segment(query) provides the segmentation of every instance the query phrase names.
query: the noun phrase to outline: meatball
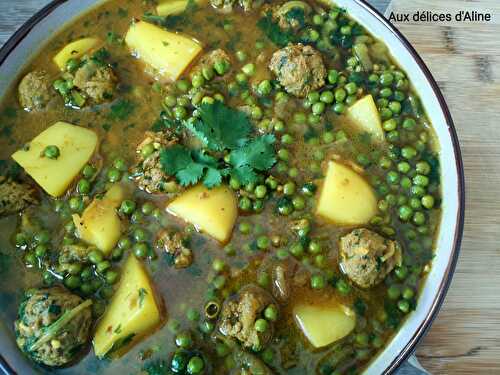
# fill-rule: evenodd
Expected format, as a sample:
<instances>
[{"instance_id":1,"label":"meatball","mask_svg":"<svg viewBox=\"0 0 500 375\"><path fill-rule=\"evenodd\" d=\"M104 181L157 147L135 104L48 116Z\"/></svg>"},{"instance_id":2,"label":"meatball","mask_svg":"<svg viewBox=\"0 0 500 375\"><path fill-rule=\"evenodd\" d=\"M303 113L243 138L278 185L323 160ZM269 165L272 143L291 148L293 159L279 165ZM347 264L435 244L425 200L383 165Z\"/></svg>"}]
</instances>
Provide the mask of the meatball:
<instances>
[{"instance_id":1,"label":"meatball","mask_svg":"<svg viewBox=\"0 0 500 375\"><path fill-rule=\"evenodd\" d=\"M16 340L19 348L36 362L49 366L62 366L71 362L78 353L79 349L88 341L91 323L91 300L85 301L61 287L55 287L36 290L20 305L18 318L15 323Z\"/></svg>"},{"instance_id":2,"label":"meatball","mask_svg":"<svg viewBox=\"0 0 500 375\"><path fill-rule=\"evenodd\" d=\"M16 182L4 176L0 176L0 217L13 214L23 210L29 206L38 203L35 189L28 184Z\"/></svg>"},{"instance_id":3,"label":"meatball","mask_svg":"<svg viewBox=\"0 0 500 375\"><path fill-rule=\"evenodd\" d=\"M26 111L40 111L47 107L47 106L54 96L55 93L52 87L48 74L44 70L39 70L28 73L21 81L18 88L18 96L20 104Z\"/></svg>"},{"instance_id":4,"label":"meatball","mask_svg":"<svg viewBox=\"0 0 500 375\"><path fill-rule=\"evenodd\" d=\"M325 84L326 69L323 63L320 53L310 46L305 46L301 44L295 44L283 48L275 52L272 57L270 63L269 68L276 76L279 82L285 89L289 93L298 97L304 97L310 92L318 89Z\"/></svg>"},{"instance_id":5,"label":"meatball","mask_svg":"<svg viewBox=\"0 0 500 375\"><path fill-rule=\"evenodd\" d=\"M167 175L163 170L160 159L160 152L162 148L168 147L176 144L180 141L173 132L166 131L164 132L146 132L144 140L137 146L137 164L133 174L134 179L140 189L152 194L157 193L162 193L173 196L182 191L181 187L176 181L175 177Z\"/></svg>"},{"instance_id":6,"label":"meatball","mask_svg":"<svg viewBox=\"0 0 500 375\"><path fill-rule=\"evenodd\" d=\"M269 293L263 289L253 285L248 285L240 290L236 296L226 301L222 307L218 329L220 333L226 336L236 338L244 347L259 350L272 338L273 332L273 326L272 322L268 322L267 329L259 331L256 327L256 321L261 318L262 313L269 305L273 304L276 306L275 301Z\"/></svg>"},{"instance_id":7,"label":"meatball","mask_svg":"<svg viewBox=\"0 0 500 375\"><path fill-rule=\"evenodd\" d=\"M112 69L107 65L89 58L82 65L75 73L73 82L74 86L80 90L85 96L91 99L98 104L103 102L112 98L116 87L117 79Z\"/></svg>"},{"instance_id":8,"label":"meatball","mask_svg":"<svg viewBox=\"0 0 500 375\"><path fill-rule=\"evenodd\" d=\"M164 251L173 258L173 263L176 268L185 268L191 265L193 258L192 250L186 247L186 243L188 240L187 235L179 232L172 232L167 230L163 230L159 235L156 244L159 249Z\"/></svg>"},{"instance_id":9,"label":"meatball","mask_svg":"<svg viewBox=\"0 0 500 375\"><path fill-rule=\"evenodd\" d=\"M340 239L340 266L343 272L356 284L362 288L368 288L376 285L382 281L393 269L396 265L400 265L402 260L402 253L400 245L396 242L385 238L367 229L362 228L354 230Z\"/></svg>"}]
</instances>

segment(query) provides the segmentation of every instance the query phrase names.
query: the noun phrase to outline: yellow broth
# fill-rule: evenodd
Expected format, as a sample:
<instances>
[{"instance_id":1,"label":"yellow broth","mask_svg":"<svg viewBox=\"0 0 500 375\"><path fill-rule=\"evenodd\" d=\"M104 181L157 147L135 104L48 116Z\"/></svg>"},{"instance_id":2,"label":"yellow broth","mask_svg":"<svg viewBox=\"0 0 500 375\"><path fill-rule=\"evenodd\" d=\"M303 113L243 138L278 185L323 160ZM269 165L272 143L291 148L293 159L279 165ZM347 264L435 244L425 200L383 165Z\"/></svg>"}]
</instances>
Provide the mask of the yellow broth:
<instances>
[{"instance_id":1,"label":"yellow broth","mask_svg":"<svg viewBox=\"0 0 500 375\"><path fill-rule=\"evenodd\" d=\"M228 373L227 360L216 355L211 334L203 336L196 328L203 324L204 303L215 296L210 291L216 276L212 266L214 259L225 260L228 280L218 300L237 292L239 287L249 283L258 283L259 278L280 255L279 250L289 249L298 239L290 227L291 221L306 217L316 220L310 235L321 243L323 257L320 268L315 263L315 255L306 254L299 257L303 267L312 274L321 273L329 280L321 290L312 290L309 283L294 289L292 297L281 310L275 338L269 346L274 354L267 364L277 374L308 374L359 373L384 345L405 318L393 301L387 310L388 289L392 284L401 289L408 285L417 293L432 258L432 239L438 229L440 214L439 207L426 211L426 229L421 236L414 225L398 220L397 205L381 209L382 224L367 226L383 234L389 226L395 230L394 238L402 244L408 276L401 280L393 272L378 286L364 290L350 284L347 296L334 287L337 280L343 278L338 259L338 238L352 230L313 217L315 197L305 197L306 209L284 217L277 214L276 205L279 196L272 196L262 212L239 215L230 242L224 246L200 233L193 234L190 245L194 253L194 262L190 267L178 270L169 265L164 253L145 261L158 292L165 302L168 323L120 358L112 361L96 359L91 350L73 366L56 371L60 373L92 374L139 373L147 364L158 359L168 362L175 347L173 331L190 329L197 332L197 350L203 354L207 373L219 374ZM115 38L123 38L133 19L141 19L144 13L154 11L154 1L111 0L76 20L50 40L32 60L23 74L43 67L54 81L61 73L51 59L68 42L87 36L97 36L104 41L120 83L114 102L74 110L61 104L45 111L25 112L18 103L16 87L12 87L0 104L0 157L10 165L9 155L56 121L64 121L94 130L100 138L99 154L104 166L98 181L103 180L113 160L119 156L133 167L137 146L159 117L165 95L174 90L168 82L159 82L144 71L144 65L132 57L127 46ZM312 180L320 185L326 161L336 158L360 164L360 153L371 158L365 170L381 201L391 190L386 181L388 168L380 167L380 159L391 152L387 145L375 146L365 134L357 134L346 118L329 110L323 114L320 125L306 125L296 119L309 112L302 100L291 96L279 116L295 141L286 146L292 163L278 162L272 172L283 181L290 180L286 172L291 166L297 168L297 176L293 178L298 188ZM277 48L256 25L262 15L260 11L244 12L238 7L228 13L219 12L209 6L201 6L195 11L189 11L173 28L201 42L206 52L220 47L232 56L231 74L218 82L223 89L248 62L255 62L257 67L251 83L273 78L266 64ZM332 297L358 312L357 328L347 338L321 349L313 349L296 326L291 313L295 301L320 305ZM23 251L15 247L13 238L20 220L18 215L0 219L1 269L4 282L0 288L1 318L11 329L23 289L39 286L42 282L38 266L26 267ZM162 210L159 220L144 218L139 225L147 230L148 241L153 242L158 231L163 227L185 228L186 224L163 211L168 199L161 195L151 195L137 189L132 182L124 182L134 193L134 200L140 204L150 202ZM54 200L44 195L35 215L43 220L45 228L52 233L51 242L56 251L65 233L63 226L69 219L53 212L57 201L67 202L74 193L74 187L64 197ZM425 114L419 114L418 132L394 143L417 142L421 136L427 140L423 147L430 156L437 147ZM262 251L255 243L260 236L281 236L280 243ZM341 59L324 58L327 69L343 69L342 62L350 48L343 48ZM131 112L113 119L111 105L126 101ZM246 104L240 95L226 96L226 105L235 108ZM200 321L190 321L186 316L191 308L201 315ZM240 62L234 57L237 50L247 54L246 62ZM439 202L439 180L433 184L432 193ZM239 229L241 223L250 224L250 234L243 234ZM323 142L323 136L327 131L335 136L332 142ZM359 342L359 335L367 332L369 343ZM92 192L101 192L106 182L99 182ZM393 194L401 194L397 184ZM49 372L47 368L37 367L41 372ZM396 162L391 162L391 170L395 169ZM410 88L405 94L415 95Z\"/></svg>"}]
</instances>

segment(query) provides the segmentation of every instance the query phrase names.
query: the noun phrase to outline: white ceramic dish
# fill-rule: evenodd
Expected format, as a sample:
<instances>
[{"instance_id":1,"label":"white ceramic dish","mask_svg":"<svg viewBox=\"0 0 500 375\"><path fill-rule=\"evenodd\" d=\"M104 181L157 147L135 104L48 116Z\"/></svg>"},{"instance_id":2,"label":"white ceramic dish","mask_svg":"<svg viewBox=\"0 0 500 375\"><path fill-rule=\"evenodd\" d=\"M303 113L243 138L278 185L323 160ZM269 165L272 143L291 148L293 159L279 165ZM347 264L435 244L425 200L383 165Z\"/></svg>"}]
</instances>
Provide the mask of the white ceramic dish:
<instances>
[{"instance_id":1,"label":"white ceramic dish","mask_svg":"<svg viewBox=\"0 0 500 375\"><path fill-rule=\"evenodd\" d=\"M344 8L374 35L384 41L399 64L406 72L416 89L431 120L440 143L440 159L442 175L443 216L433 266L421 294L416 311L410 314L407 320L385 349L371 364L365 373L371 375L391 373L411 354L435 317L443 301L452 277L458 256L463 227L464 213L464 179L462 161L458 142L452 119L443 97L433 77L417 53L400 33L374 9L362 0L335 0L336 4ZM43 46L52 34L76 17L102 1L91 0L55 0L30 19L23 27L19 29L0 51L0 98L4 95L7 89L14 83L25 62ZM2 367L7 373L29 374L34 372L28 363L17 350L10 330L0 322L0 371Z\"/></svg>"}]
</instances>

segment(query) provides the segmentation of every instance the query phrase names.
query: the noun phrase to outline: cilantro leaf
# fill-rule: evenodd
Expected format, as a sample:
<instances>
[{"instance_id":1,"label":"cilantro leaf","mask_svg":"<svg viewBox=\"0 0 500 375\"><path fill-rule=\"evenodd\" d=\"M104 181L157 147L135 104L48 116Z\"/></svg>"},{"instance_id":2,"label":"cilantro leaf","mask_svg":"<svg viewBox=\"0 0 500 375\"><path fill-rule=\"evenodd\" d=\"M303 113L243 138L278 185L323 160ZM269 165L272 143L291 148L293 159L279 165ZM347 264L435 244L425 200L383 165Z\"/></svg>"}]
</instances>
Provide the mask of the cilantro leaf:
<instances>
[{"instance_id":1,"label":"cilantro leaf","mask_svg":"<svg viewBox=\"0 0 500 375\"><path fill-rule=\"evenodd\" d=\"M110 109L109 118L113 120L126 120L130 114L131 115L134 111L135 109L135 105L132 101L121 99L111 105Z\"/></svg>"},{"instance_id":2,"label":"cilantro leaf","mask_svg":"<svg viewBox=\"0 0 500 375\"><path fill-rule=\"evenodd\" d=\"M269 134L257 138L248 143L247 145L231 152L229 158L229 162L233 168L231 172L241 183L246 184L253 182L257 179L257 174L255 171L263 172L269 169L276 163L275 150L273 146L275 142L275 137Z\"/></svg>"},{"instance_id":3,"label":"cilantro leaf","mask_svg":"<svg viewBox=\"0 0 500 375\"><path fill-rule=\"evenodd\" d=\"M222 181L222 175L218 168L218 160L199 151L192 151L181 145L174 145L161 151L160 156L160 160L163 170L168 174L176 177L179 183L184 186L194 185L203 179L203 183L209 188L220 185Z\"/></svg>"},{"instance_id":4,"label":"cilantro leaf","mask_svg":"<svg viewBox=\"0 0 500 375\"><path fill-rule=\"evenodd\" d=\"M271 12L267 12L266 15L257 22L257 25L262 32L266 35L266 37L279 47L284 47L290 42L294 42L294 35L289 31L285 31L281 29L277 22L274 21Z\"/></svg>"},{"instance_id":5,"label":"cilantro leaf","mask_svg":"<svg viewBox=\"0 0 500 375\"><path fill-rule=\"evenodd\" d=\"M225 149L235 149L241 147L247 142L252 126L247 116L244 112L236 110L226 106L218 100L211 104L202 104L199 110L200 115L200 119L186 122L187 128L205 144L211 151L222 151Z\"/></svg>"}]
</instances>

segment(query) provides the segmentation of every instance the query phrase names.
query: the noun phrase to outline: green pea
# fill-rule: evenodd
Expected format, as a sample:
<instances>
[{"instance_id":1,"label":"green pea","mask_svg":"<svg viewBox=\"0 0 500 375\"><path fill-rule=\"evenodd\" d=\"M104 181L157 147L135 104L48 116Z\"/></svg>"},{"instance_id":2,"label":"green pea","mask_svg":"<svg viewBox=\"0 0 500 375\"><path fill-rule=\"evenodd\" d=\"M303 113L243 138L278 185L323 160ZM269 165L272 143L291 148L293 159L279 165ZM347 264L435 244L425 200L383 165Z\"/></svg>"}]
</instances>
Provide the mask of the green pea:
<instances>
[{"instance_id":1,"label":"green pea","mask_svg":"<svg viewBox=\"0 0 500 375\"><path fill-rule=\"evenodd\" d=\"M405 174L409 172L411 169L411 165L407 162L399 162L397 166L398 171Z\"/></svg>"},{"instance_id":2,"label":"green pea","mask_svg":"<svg viewBox=\"0 0 500 375\"><path fill-rule=\"evenodd\" d=\"M143 229L139 228L136 228L133 233L133 237L136 242L144 242L146 239L146 233Z\"/></svg>"},{"instance_id":3,"label":"green pea","mask_svg":"<svg viewBox=\"0 0 500 375\"><path fill-rule=\"evenodd\" d=\"M313 114L318 115L322 114L324 112L325 108L325 104L322 102L318 102L314 104L313 103L312 110Z\"/></svg>"},{"instance_id":4,"label":"green pea","mask_svg":"<svg viewBox=\"0 0 500 375\"><path fill-rule=\"evenodd\" d=\"M413 221L415 225L422 225L425 223L426 219L425 214L422 212L418 211L414 213L413 217Z\"/></svg>"},{"instance_id":5,"label":"green pea","mask_svg":"<svg viewBox=\"0 0 500 375\"><path fill-rule=\"evenodd\" d=\"M187 92L188 91L190 87L190 83L186 80L182 79L178 81L177 81L176 85L177 89L178 89L183 92Z\"/></svg>"},{"instance_id":6,"label":"green pea","mask_svg":"<svg viewBox=\"0 0 500 375\"><path fill-rule=\"evenodd\" d=\"M145 158L146 158L153 154L155 150L154 144L150 143L148 144L147 144L141 148L141 155Z\"/></svg>"},{"instance_id":7,"label":"green pea","mask_svg":"<svg viewBox=\"0 0 500 375\"><path fill-rule=\"evenodd\" d=\"M357 335L356 333L355 340L356 344L360 346L367 346L369 343L369 338L368 334L364 333L358 333Z\"/></svg>"},{"instance_id":8,"label":"green pea","mask_svg":"<svg viewBox=\"0 0 500 375\"><path fill-rule=\"evenodd\" d=\"M394 76L390 73L383 73L380 77L380 84L383 86L389 86L393 83L394 79Z\"/></svg>"},{"instance_id":9,"label":"green pea","mask_svg":"<svg viewBox=\"0 0 500 375\"><path fill-rule=\"evenodd\" d=\"M119 277L119 274L117 270L113 269L108 269L105 274L105 276L106 282L110 285L114 284L118 281Z\"/></svg>"},{"instance_id":10,"label":"green pea","mask_svg":"<svg viewBox=\"0 0 500 375\"><path fill-rule=\"evenodd\" d=\"M268 305L264 311L264 317L268 320L273 322L277 320L278 316L278 311L277 307L274 304Z\"/></svg>"},{"instance_id":11,"label":"green pea","mask_svg":"<svg viewBox=\"0 0 500 375\"><path fill-rule=\"evenodd\" d=\"M132 245L132 243L129 238L125 237L122 237L118 242L117 247L122 250L126 250L129 249Z\"/></svg>"},{"instance_id":12,"label":"green pea","mask_svg":"<svg viewBox=\"0 0 500 375\"><path fill-rule=\"evenodd\" d=\"M260 82L257 89L258 93L262 96L266 96L270 94L272 90L271 82L268 80L264 80Z\"/></svg>"},{"instance_id":13,"label":"green pea","mask_svg":"<svg viewBox=\"0 0 500 375\"><path fill-rule=\"evenodd\" d=\"M237 59L241 62L243 62L247 59L247 55L245 51L239 50L235 53Z\"/></svg>"},{"instance_id":14,"label":"green pea","mask_svg":"<svg viewBox=\"0 0 500 375\"><path fill-rule=\"evenodd\" d=\"M175 96L171 95L169 95L164 98L164 104L168 107L172 108L173 107L177 104L177 100Z\"/></svg>"},{"instance_id":15,"label":"green pea","mask_svg":"<svg viewBox=\"0 0 500 375\"><path fill-rule=\"evenodd\" d=\"M214 69L218 75L222 76L228 72L230 68L230 62L224 59L220 59L214 63Z\"/></svg>"},{"instance_id":16,"label":"green pea","mask_svg":"<svg viewBox=\"0 0 500 375\"><path fill-rule=\"evenodd\" d=\"M90 179L95 175L96 171L96 169L92 166L88 164L86 165L85 165L82 171L82 174L84 178Z\"/></svg>"},{"instance_id":17,"label":"green pea","mask_svg":"<svg viewBox=\"0 0 500 375\"><path fill-rule=\"evenodd\" d=\"M382 125L383 129L388 132L391 131L395 130L397 127L397 122L395 119L391 118L391 119L384 121L384 123Z\"/></svg>"},{"instance_id":18,"label":"green pea","mask_svg":"<svg viewBox=\"0 0 500 375\"><path fill-rule=\"evenodd\" d=\"M81 284L82 282L79 276L71 275L64 279L64 285L70 289L74 289L78 288Z\"/></svg>"},{"instance_id":19,"label":"green pea","mask_svg":"<svg viewBox=\"0 0 500 375\"><path fill-rule=\"evenodd\" d=\"M36 246L35 251L35 255L40 258L45 256L48 250L47 246L43 244L40 244Z\"/></svg>"},{"instance_id":20,"label":"green pea","mask_svg":"<svg viewBox=\"0 0 500 375\"><path fill-rule=\"evenodd\" d=\"M292 200L293 207L297 210L301 210L305 208L305 203L306 205L305 199L300 196L295 196Z\"/></svg>"},{"instance_id":21,"label":"green pea","mask_svg":"<svg viewBox=\"0 0 500 375\"><path fill-rule=\"evenodd\" d=\"M390 88L386 87L381 90L380 91L379 95L384 98L389 98L393 93L393 92Z\"/></svg>"},{"instance_id":22,"label":"green pea","mask_svg":"<svg viewBox=\"0 0 500 375\"><path fill-rule=\"evenodd\" d=\"M406 190L410 188L412 184L411 179L409 177L405 176L404 175L401 179L400 184L402 188Z\"/></svg>"},{"instance_id":23,"label":"green pea","mask_svg":"<svg viewBox=\"0 0 500 375\"><path fill-rule=\"evenodd\" d=\"M340 89L335 90L335 100L338 102L343 102L347 96L347 95L346 91L342 88L338 88Z\"/></svg>"},{"instance_id":24,"label":"green pea","mask_svg":"<svg viewBox=\"0 0 500 375\"><path fill-rule=\"evenodd\" d=\"M120 212L124 213L126 215L130 215L134 212L136 208L136 204L134 201L130 200L123 200L120 207Z\"/></svg>"},{"instance_id":25,"label":"green pea","mask_svg":"<svg viewBox=\"0 0 500 375\"><path fill-rule=\"evenodd\" d=\"M252 205L252 204L251 200L247 197L243 196L245 197L240 198L239 203L239 208L243 211L248 211L251 209Z\"/></svg>"},{"instance_id":26,"label":"green pea","mask_svg":"<svg viewBox=\"0 0 500 375\"><path fill-rule=\"evenodd\" d=\"M414 296L415 294L414 290L409 287L407 287L403 290L402 297L407 300L411 300Z\"/></svg>"},{"instance_id":27,"label":"green pea","mask_svg":"<svg viewBox=\"0 0 500 375\"><path fill-rule=\"evenodd\" d=\"M309 244L308 249L311 254L317 254L321 252L322 250L320 243L316 241L311 241Z\"/></svg>"},{"instance_id":28,"label":"green pea","mask_svg":"<svg viewBox=\"0 0 500 375\"><path fill-rule=\"evenodd\" d=\"M248 76L252 76L256 73L256 69L255 64L251 63L249 63L245 65L241 68L242 72Z\"/></svg>"},{"instance_id":29,"label":"green pea","mask_svg":"<svg viewBox=\"0 0 500 375\"><path fill-rule=\"evenodd\" d=\"M122 158L118 158L113 161L113 167L122 172L126 171L127 169L127 165L124 159Z\"/></svg>"},{"instance_id":30,"label":"green pea","mask_svg":"<svg viewBox=\"0 0 500 375\"><path fill-rule=\"evenodd\" d=\"M404 313L408 313L410 310L410 305L408 301L406 300L400 300L398 303L398 308Z\"/></svg>"},{"instance_id":31,"label":"green pea","mask_svg":"<svg viewBox=\"0 0 500 375\"><path fill-rule=\"evenodd\" d=\"M121 178L121 172L118 170L114 168L112 168L108 170L107 174L107 178L109 182L113 183L118 182Z\"/></svg>"},{"instance_id":32,"label":"green pea","mask_svg":"<svg viewBox=\"0 0 500 375\"><path fill-rule=\"evenodd\" d=\"M193 340L190 333L185 331L177 334L175 338L175 342L177 346L185 349L189 349L192 345L193 344Z\"/></svg>"},{"instance_id":33,"label":"green pea","mask_svg":"<svg viewBox=\"0 0 500 375\"><path fill-rule=\"evenodd\" d=\"M46 146L43 152L43 156L44 156L50 159L57 160L60 155L60 151L58 147L54 145L48 145L50 146Z\"/></svg>"},{"instance_id":34,"label":"green pea","mask_svg":"<svg viewBox=\"0 0 500 375\"><path fill-rule=\"evenodd\" d=\"M223 288L225 286L226 282L226 277L222 275L220 275L216 277L215 278L213 281L213 285L215 289L219 290Z\"/></svg>"},{"instance_id":35,"label":"green pea","mask_svg":"<svg viewBox=\"0 0 500 375\"><path fill-rule=\"evenodd\" d=\"M413 179L413 184L418 186L425 187L429 185L429 179L427 176L418 174Z\"/></svg>"},{"instance_id":36,"label":"green pea","mask_svg":"<svg viewBox=\"0 0 500 375\"><path fill-rule=\"evenodd\" d=\"M323 132L322 138L324 143L330 143L334 141L335 140L335 136L333 132L329 131L324 133Z\"/></svg>"},{"instance_id":37,"label":"green pea","mask_svg":"<svg viewBox=\"0 0 500 375\"><path fill-rule=\"evenodd\" d=\"M339 279L336 283L336 288L339 292L339 293L343 295L347 295L350 293L351 289L350 285L343 279Z\"/></svg>"},{"instance_id":38,"label":"green pea","mask_svg":"<svg viewBox=\"0 0 500 375\"><path fill-rule=\"evenodd\" d=\"M424 175L428 175L431 171L431 167L430 167L429 163L428 163L424 161L421 161L416 164L416 169L417 173Z\"/></svg>"},{"instance_id":39,"label":"green pea","mask_svg":"<svg viewBox=\"0 0 500 375\"><path fill-rule=\"evenodd\" d=\"M149 249L147 244L142 242L134 245L133 250L134 255L138 258L141 259L142 259L146 258Z\"/></svg>"},{"instance_id":40,"label":"green pea","mask_svg":"<svg viewBox=\"0 0 500 375\"><path fill-rule=\"evenodd\" d=\"M291 135L287 134L283 134L281 138L281 142L285 144L291 144L294 142L294 138Z\"/></svg>"},{"instance_id":41,"label":"green pea","mask_svg":"<svg viewBox=\"0 0 500 375\"><path fill-rule=\"evenodd\" d=\"M289 251L293 256L297 257L301 257L304 253L304 247L301 242L294 242L296 243L292 244L289 250Z\"/></svg>"},{"instance_id":42,"label":"green pea","mask_svg":"<svg viewBox=\"0 0 500 375\"><path fill-rule=\"evenodd\" d=\"M269 327L269 324L267 320L260 318L255 321L254 327L257 332L263 333L267 331Z\"/></svg>"},{"instance_id":43,"label":"green pea","mask_svg":"<svg viewBox=\"0 0 500 375\"><path fill-rule=\"evenodd\" d=\"M336 103L333 107L334 112L338 114L342 114L345 111L346 107L344 104L340 103Z\"/></svg>"},{"instance_id":44,"label":"green pea","mask_svg":"<svg viewBox=\"0 0 500 375\"><path fill-rule=\"evenodd\" d=\"M311 281L310 279L311 284L311 288L316 289L322 289L325 287L326 283L325 277L324 276L320 274L316 274L316 275L311 276Z\"/></svg>"},{"instance_id":45,"label":"green pea","mask_svg":"<svg viewBox=\"0 0 500 375\"><path fill-rule=\"evenodd\" d=\"M352 82L349 83L344 86L346 87L344 87L347 92L347 94L352 95L356 93L358 88L357 87L356 83Z\"/></svg>"},{"instance_id":46,"label":"green pea","mask_svg":"<svg viewBox=\"0 0 500 375\"><path fill-rule=\"evenodd\" d=\"M294 182L290 181L291 182L287 182L283 187L283 193L288 196L290 196L294 194L296 190L296 186Z\"/></svg>"},{"instance_id":47,"label":"green pea","mask_svg":"<svg viewBox=\"0 0 500 375\"><path fill-rule=\"evenodd\" d=\"M417 154L417 151L413 148L409 146L406 146L401 149L401 154L404 158L409 160L414 158Z\"/></svg>"},{"instance_id":48,"label":"green pea","mask_svg":"<svg viewBox=\"0 0 500 375\"><path fill-rule=\"evenodd\" d=\"M194 74L192 78L191 83L194 88L198 88L202 87L205 83L205 79L203 75L204 74L196 73L198 74Z\"/></svg>"},{"instance_id":49,"label":"green pea","mask_svg":"<svg viewBox=\"0 0 500 375\"><path fill-rule=\"evenodd\" d=\"M396 101L391 101L389 104L389 108L394 114L398 114L400 113L402 108L400 103Z\"/></svg>"},{"instance_id":50,"label":"green pea","mask_svg":"<svg viewBox=\"0 0 500 375\"><path fill-rule=\"evenodd\" d=\"M81 179L78 181L77 188L78 192L83 195L87 195L90 192L91 186L90 182L86 179Z\"/></svg>"},{"instance_id":51,"label":"green pea","mask_svg":"<svg viewBox=\"0 0 500 375\"><path fill-rule=\"evenodd\" d=\"M34 239L37 244L45 244L49 243L50 239L50 235L48 231L44 230L36 233L35 232Z\"/></svg>"},{"instance_id":52,"label":"green pea","mask_svg":"<svg viewBox=\"0 0 500 375\"><path fill-rule=\"evenodd\" d=\"M428 209L432 209L434 207L435 201L434 197L431 195L426 195L421 198L421 203L423 206L424 207Z\"/></svg>"},{"instance_id":53,"label":"green pea","mask_svg":"<svg viewBox=\"0 0 500 375\"><path fill-rule=\"evenodd\" d=\"M329 70L328 75L328 82L331 84L336 84L339 78L339 72L336 70Z\"/></svg>"},{"instance_id":54,"label":"green pea","mask_svg":"<svg viewBox=\"0 0 500 375\"><path fill-rule=\"evenodd\" d=\"M400 289L395 285L391 285L387 290L387 294L390 299L395 300L399 298L400 294Z\"/></svg>"},{"instance_id":55,"label":"green pea","mask_svg":"<svg viewBox=\"0 0 500 375\"><path fill-rule=\"evenodd\" d=\"M269 248L271 244L269 237L265 236L261 236L257 238L256 242L257 248L262 249L260 250L265 250Z\"/></svg>"},{"instance_id":56,"label":"green pea","mask_svg":"<svg viewBox=\"0 0 500 375\"><path fill-rule=\"evenodd\" d=\"M387 174L386 178L388 183L393 185L397 184L400 180L400 175L395 171L389 171Z\"/></svg>"},{"instance_id":57,"label":"green pea","mask_svg":"<svg viewBox=\"0 0 500 375\"><path fill-rule=\"evenodd\" d=\"M409 221L413 214L413 210L408 206L404 205L400 207L398 212L399 214L399 218L403 221Z\"/></svg>"}]
</instances>

